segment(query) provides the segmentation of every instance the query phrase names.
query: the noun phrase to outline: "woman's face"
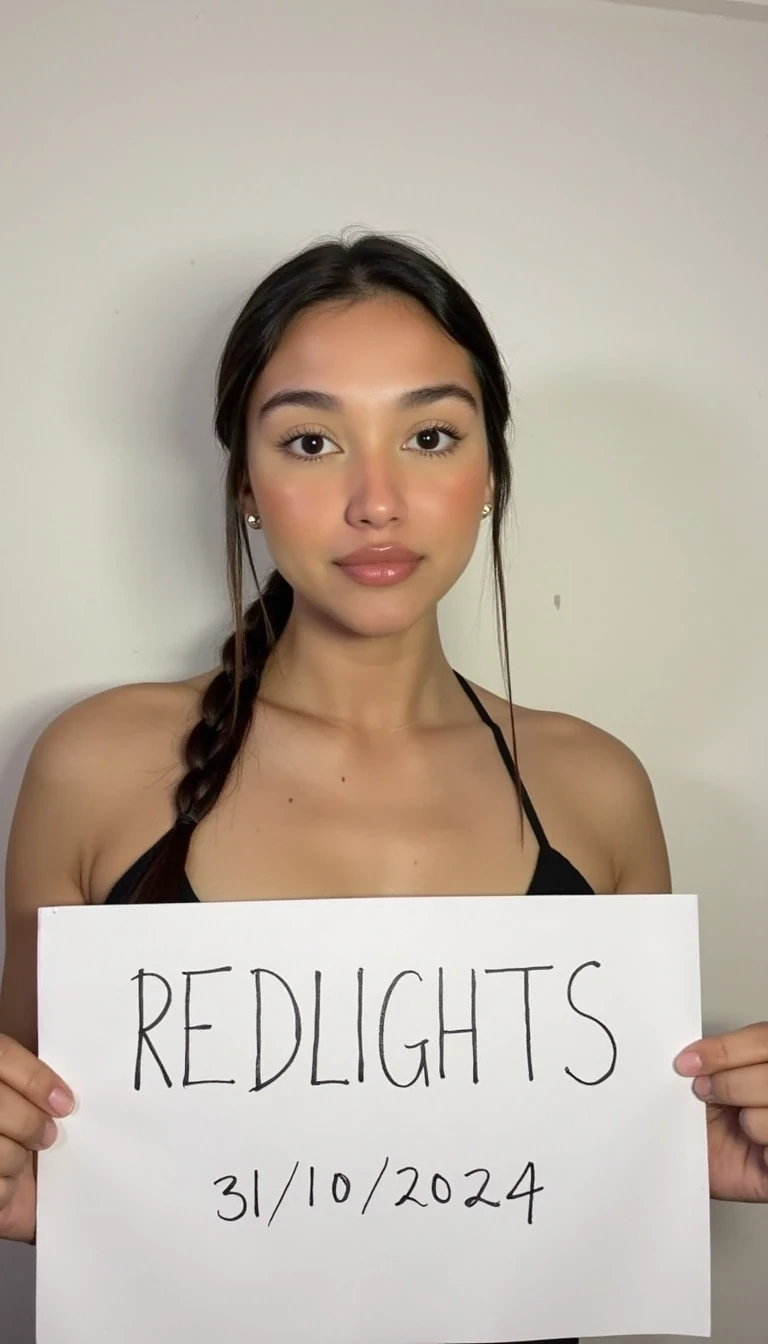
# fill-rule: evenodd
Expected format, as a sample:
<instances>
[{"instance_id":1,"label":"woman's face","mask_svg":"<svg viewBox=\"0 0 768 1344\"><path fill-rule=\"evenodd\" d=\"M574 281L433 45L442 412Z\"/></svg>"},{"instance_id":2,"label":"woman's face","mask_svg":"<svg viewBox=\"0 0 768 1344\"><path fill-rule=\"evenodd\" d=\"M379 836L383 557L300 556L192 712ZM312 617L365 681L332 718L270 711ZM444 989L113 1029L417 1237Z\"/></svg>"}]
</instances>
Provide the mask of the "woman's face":
<instances>
[{"instance_id":1,"label":"woman's face","mask_svg":"<svg viewBox=\"0 0 768 1344\"><path fill-rule=\"evenodd\" d=\"M274 564L294 589L297 611L304 604L352 633L375 637L406 631L433 610L465 568L475 546L483 505L493 499L480 389L466 352L449 338L418 303L404 296L386 295L350 303L324 303L307 310L294 320L254 388L248 411L247 464L250 487L242 500L245 510L258 512Z\"/></svg>"}]
</instances>

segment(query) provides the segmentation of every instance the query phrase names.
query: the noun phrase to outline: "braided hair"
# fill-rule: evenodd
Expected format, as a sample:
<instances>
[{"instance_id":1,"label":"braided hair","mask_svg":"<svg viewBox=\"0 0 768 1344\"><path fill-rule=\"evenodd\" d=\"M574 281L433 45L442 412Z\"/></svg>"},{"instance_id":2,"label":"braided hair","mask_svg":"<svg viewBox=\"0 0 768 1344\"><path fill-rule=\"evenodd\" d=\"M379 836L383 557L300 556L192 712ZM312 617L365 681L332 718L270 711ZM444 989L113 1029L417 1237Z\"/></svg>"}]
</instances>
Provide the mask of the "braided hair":
<instances>
[{"instance_id":1,"label":"braided hair","mask_svg":"<svg viewBox=\"0 0 768 1344\"><path fill-rule=\"evenodd\" d=\"M415 299L469 355L481 389L494 496L491 530L497 630L511 720L513 751L517 758L512 697L501 534L511 493L511 471L507 439L510 427L509 383L497 347L481 313L464 287L427 251L393 235L366 233L348 242L343 237L315 242L275 267L259 284L243 307L225 343L218 367L215 432L228 457L226 480L226 530L228 583L234 628L220 650L220 668L202 695L199 719L185 739L182 750L186 771L175 789L176 823L157 845L132 897L134 903L172 902L178 898L193 829L213 809L239 756L253 722L261 680L271 654L286 627L293 605L293 589L276 569L262 587L255 571L241 505L242 491L247 481L246 418L251 391L293 318L314 304L329 301L356 301L391 291ZM247 559L258 597L243 612L243 554ZM516 779L521 828L523 799Z\"/></svg>"}]
</instances>

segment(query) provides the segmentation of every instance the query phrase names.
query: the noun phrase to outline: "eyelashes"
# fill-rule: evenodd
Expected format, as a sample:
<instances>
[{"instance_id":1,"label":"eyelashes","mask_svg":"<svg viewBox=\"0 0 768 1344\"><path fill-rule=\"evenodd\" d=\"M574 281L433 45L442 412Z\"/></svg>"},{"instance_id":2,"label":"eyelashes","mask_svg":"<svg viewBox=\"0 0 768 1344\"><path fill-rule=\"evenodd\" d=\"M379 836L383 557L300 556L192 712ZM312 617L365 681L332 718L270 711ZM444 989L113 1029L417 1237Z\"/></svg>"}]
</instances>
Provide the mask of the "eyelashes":
<instances>
[{"instance_id":1,"label":"eyelashes","mask_svg":"<svg viewBox=\"0 0 768 1344\"><path fill-rule=\"evenodd\" d=\"M328 434L315 427L305 426L298 429L293 429L277 440L277 448L291 458L307 463L316 463L336 455L336 452L326 452L301 453L293 447L305 439L333 442ZM466 436L459 431L456 426L444 421L433 421L415 431L411 438L416 438L422 435L438 433L443 434L450 440L446 446L435 448L417 447L407 450L424 457L445 457L455 452L459 444Z\"/></svg>"},{"instance_id":2,"label":"eyelashes","mask_svg":"<svg viewBox=\"0 0 768 1344\"><path fill-rule=\"evenodd\" d=\"M446 456L455 451L458 445L465 436L458 431L454 426L444 422L437 421L416 431L413 437L428 433L443 433L450 439L449 444L443 448L418 448L414 450L423 456L438 457Z\"/></svg>"},{"instance_id":3,"label":"eyelashes","mask_svg":"<svg viewBox=\"0 0 768 1344\"><path fill-rule=\"evenodd\" d=\"M318 453L302 454L294 450L293 445L300 443L302 439L330 440L328 435L310 427L304 427L298 430L292 430L277 440L277 448L288 457L305 462L318 462L334 454L322 454Z\"/></svg>"}]
</instances>

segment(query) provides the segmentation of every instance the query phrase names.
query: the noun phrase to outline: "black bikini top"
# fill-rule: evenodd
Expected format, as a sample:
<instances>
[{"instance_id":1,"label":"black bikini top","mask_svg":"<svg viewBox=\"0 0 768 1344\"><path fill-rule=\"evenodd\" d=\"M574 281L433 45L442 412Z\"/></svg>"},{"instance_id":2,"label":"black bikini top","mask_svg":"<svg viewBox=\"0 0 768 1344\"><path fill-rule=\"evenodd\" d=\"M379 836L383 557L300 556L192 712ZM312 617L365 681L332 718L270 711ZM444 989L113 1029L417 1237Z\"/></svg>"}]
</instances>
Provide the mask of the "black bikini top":
<instances>
[{"instance_id":1,"label":"black bikini top","mask_svg":"<svg viewBox=\"0 0 768 1344\"><path fill-rule=\"evenodd\" d=\"M550 845L526 789L519 779L515 764L501 729L489 714L470 685L458 672L454 674L482 720L492 731L498 750L513 782L519 786L524 810L539 845L538 860L526 895L553 894L594 894L593 889L582 875L567 858ZM107 904L130 903L133 893L166 836L162 836L154 845L138 858L116 882L106 899ZM176 898L177 902L198 902L198 898L185 873Z\"/></svg>"}]
</instances>

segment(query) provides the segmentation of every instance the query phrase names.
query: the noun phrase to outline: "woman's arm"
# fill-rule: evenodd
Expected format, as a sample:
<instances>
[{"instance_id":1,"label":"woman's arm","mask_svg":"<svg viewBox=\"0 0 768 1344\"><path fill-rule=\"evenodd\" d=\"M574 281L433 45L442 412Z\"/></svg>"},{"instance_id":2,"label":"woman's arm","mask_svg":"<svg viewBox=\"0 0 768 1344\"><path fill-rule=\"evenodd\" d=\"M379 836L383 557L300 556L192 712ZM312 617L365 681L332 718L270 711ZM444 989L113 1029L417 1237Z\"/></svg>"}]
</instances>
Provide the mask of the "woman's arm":
<instances>
[{"instance_id":1,"label":"woman's arm","mask_svg":"<svg viewBox=\"0 0 768 1344\"><path fill-rule=\"evenodd\" d=\"M76 706L50 724L35 743L23 778L12 821L6 861L5 899L6 919L6 950L0 997L0 1030L34 1052L37 1044L37 996L36 973L37 911L44 906L85 903L82 882L84 851L93 799L83 777L83 746L79 736L79 716Z\"/></svg>"},{"instance_id":2,"label":"woman's arm","mask_svg":"<svg viewBox=\"0 0 768 1344\"><path fill-rule=\"evenodd\" d=\"M34 1153L54 1141L56 1118L66 1113L70 1103L65 1082L37 1058L37 993L36 980L37 910L44 905L82 904L84 900L81 881L83 839L88 833L88 809L78 769L78 715L68 714L51 724L36 742L27 765L12 821L6 864L6 951L0 998L0 1237L28 1241L34 1239L36 1203Z\"/></svg>"},{"instance_id":3,"label":"woman's arm","mask_svg":"<svg viewBox=\"0 0 768 1344\"><path fill-rule=\"evenodd\" d=\"M668 850L652 784L641 762L628 748L623 747L616 762L610 807L612 826L616 893L663 894L671 892L672 886Z\"/></svg>"}]
</instances>

